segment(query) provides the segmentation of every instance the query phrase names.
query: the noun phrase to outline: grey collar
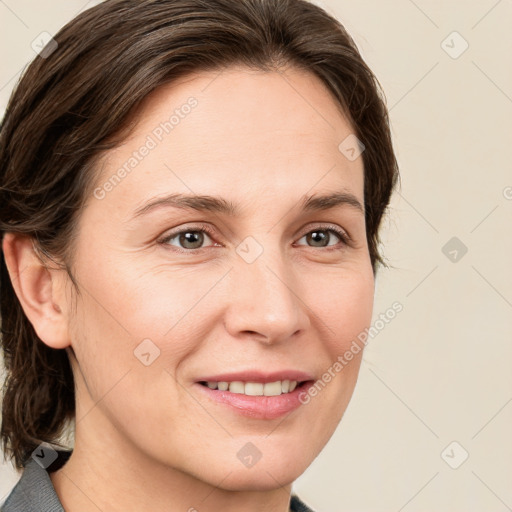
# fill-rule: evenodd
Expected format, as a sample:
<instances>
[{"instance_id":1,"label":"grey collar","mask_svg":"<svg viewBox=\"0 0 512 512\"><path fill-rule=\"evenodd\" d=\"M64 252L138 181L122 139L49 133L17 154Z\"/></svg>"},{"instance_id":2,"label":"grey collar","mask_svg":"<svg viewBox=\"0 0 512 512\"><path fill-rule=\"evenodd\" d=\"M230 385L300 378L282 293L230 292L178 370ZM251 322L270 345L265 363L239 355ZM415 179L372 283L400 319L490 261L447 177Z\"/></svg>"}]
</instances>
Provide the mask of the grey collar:
<instances>
[{"instance_id":1,"label":"grey collar","mask_svg":"<svg viewBox=\"0 0 512 512\"><path fill-rule=\"evenodd\" d=\"M63 507L56 493L52 482L50 478L49 471L53 471L63 466L72 452L59 450L57 458L48 469L44 469L36 460L31 457L26 464L21 477L9 495L0 511L3 512L64 512Z\"/></svg>"}]
</instances>

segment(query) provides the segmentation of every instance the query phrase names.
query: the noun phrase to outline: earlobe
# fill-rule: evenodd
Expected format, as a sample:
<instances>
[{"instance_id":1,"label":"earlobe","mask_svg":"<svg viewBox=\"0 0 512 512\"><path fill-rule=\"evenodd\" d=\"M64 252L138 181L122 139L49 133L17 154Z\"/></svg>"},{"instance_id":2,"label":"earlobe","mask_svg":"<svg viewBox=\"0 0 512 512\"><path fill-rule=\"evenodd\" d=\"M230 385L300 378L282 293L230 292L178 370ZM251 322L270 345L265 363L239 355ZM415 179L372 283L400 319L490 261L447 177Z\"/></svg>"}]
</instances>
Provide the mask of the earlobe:
<instances>
[{"instance_id":1,"label":"earlobe","mask_svg":"<svg viewBox=\"0 0 512 512\"><path fill-rule=\"evenodd\" d=\"M14 290L28 319L39 337L45 344L52 348L61 349L71 345L66 314L65 298L62 293L64 276L62 271L46 267L34 249L33 239L29 236L8 232L3 236L2 247L6 264Z\"/></svg>"}]
</instances>

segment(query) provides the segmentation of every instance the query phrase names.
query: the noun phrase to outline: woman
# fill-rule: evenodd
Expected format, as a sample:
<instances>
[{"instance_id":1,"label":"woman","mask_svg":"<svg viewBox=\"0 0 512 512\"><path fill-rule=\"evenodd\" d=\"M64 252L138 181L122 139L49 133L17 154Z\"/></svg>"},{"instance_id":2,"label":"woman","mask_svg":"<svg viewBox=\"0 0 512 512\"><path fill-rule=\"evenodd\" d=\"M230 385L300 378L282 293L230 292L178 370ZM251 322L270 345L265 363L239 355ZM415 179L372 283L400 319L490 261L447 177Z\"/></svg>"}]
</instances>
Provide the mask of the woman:
<instances>
[{"instance_id":1,"label":"woman","mask_svg":"<svg viewBox=\"0 0 512 512\"><path fill-rule=\"evenodd\" d=\"M55 36L29 67L12 96L2 124L0 153L1 297L2 341L7 375L1 429L4 451L24 473L1 510L66 510L311 511L292 491L292 484L314 460L334 432L353 394L363 350L341 365L339 358L371 321L375 275L380 263L378 230L398 175L386 109L379 85L341 24L315 5L301 0L108 0L76 17ZM74 450L62 450L61 435L74 423Z\"/></svg>"}]
</instances>

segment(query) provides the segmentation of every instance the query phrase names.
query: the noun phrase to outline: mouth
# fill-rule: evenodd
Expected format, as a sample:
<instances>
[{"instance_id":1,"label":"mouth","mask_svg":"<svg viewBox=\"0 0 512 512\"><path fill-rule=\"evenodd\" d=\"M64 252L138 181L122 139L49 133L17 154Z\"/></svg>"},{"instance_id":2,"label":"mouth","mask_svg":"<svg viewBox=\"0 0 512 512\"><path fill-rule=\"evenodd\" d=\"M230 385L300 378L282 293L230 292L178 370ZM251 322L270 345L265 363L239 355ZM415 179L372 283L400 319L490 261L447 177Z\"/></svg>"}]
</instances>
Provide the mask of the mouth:
<instances>
[{"instance_id":1,"label":"mouth","mask_svg":"<svg viewBox=\"0 0 512 512\"><path fill-rule=\"evenodd\" d=\"M303 387L309 380L299 381L286 379L263 383L264 382L224 381L199 381L199 384L212 390L227 391L231 393L241 394L248 396L278 396L291 393L296 389Z\"/></svg>"},{"instance_id":2,"label":"mouth","mask_svg":"<svg viewBox=\"0 0 512 512\"><path fill-rule=\"evenodd\" d=\"M248 418L263 420L270 420L279 418L294 411L304 404L301 398L315 382L314 380L292 381L287 380L267 382L221 381L206 381L202 380L195 383L195 387L200 395L218 406L224 407L229 414L235 413Z\"/></svg>"}]
</instances>

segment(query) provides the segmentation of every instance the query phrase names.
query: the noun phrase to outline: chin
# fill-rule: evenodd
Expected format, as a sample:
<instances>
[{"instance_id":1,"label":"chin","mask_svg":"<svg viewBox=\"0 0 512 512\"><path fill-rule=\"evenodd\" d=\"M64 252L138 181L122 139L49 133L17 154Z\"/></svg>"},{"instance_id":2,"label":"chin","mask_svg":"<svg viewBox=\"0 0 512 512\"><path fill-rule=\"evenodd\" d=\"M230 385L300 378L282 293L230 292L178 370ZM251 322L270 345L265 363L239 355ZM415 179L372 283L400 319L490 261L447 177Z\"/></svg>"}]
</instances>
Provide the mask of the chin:
<instances>
[{"instance_id":1,"label":"chin","mask_svg":"<svg viewBox=\"0 0 512 512\"><path fill-rule=\"evenodd\" d=\"M295 469L288 464L283 464L284 468L277 468L268 464L263 465L259 468L234 468L229 476L219 484L219 475L212 475L211 480L211 484L228 491L237 491L241 492L248 491L270 491L293 483L303 472L305 468L301 471L291 471ZM229 473L230 469L225 472Z\"/></svg>"}]
</instances>

